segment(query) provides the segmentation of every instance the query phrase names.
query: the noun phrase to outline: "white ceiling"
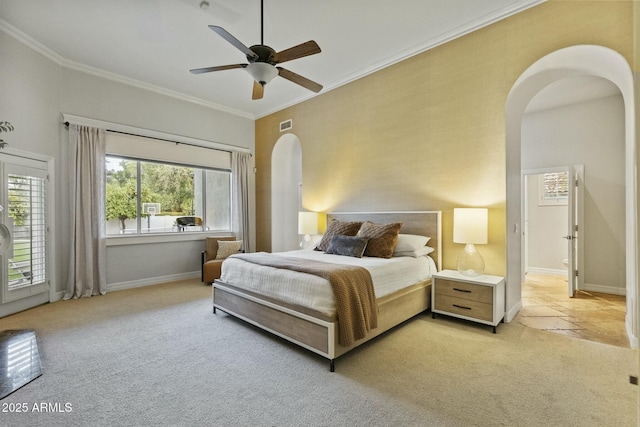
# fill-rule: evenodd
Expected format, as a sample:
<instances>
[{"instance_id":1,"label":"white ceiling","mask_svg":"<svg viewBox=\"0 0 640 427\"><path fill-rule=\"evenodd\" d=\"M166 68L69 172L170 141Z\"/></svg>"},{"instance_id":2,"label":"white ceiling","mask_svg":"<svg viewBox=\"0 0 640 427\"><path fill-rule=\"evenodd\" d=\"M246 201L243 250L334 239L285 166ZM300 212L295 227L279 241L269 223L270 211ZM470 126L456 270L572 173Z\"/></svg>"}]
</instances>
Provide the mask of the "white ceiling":
<instances>
[{"instance_id":1,"label":"white ceiling","mask_svg":"<svg viewBox=\"0 0 640 427\"><path fill-rule=\"evenodd\" d=\"M247 62L242 53L209 29L208 24L221 26L247 46L260 43L260 0L209 0L210 6L205 11L199 7L201 0L0 0L0 29L20 39L65 66L253 118L257 118L317 95L291 82L278 77L266 86L264 99L251 101L252 79L243 69L236 69L198 75L190 74L188 69ZM288 62L283 67L324 85L323 93L425 50L540 3L545 0L323 0L311 1L289 0L264 0L264 43L280 51L311 39L317 41L322 53Z\"/></svg>"}]
</instances>

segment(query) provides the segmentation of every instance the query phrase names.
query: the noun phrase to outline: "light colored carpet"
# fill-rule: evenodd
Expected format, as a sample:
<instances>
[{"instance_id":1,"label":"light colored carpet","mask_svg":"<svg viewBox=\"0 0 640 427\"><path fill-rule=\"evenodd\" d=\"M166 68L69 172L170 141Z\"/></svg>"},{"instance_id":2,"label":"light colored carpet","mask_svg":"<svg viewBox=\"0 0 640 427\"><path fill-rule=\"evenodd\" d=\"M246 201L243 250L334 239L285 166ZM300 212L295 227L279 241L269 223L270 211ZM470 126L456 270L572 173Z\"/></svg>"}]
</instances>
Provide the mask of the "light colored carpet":
<instances>
[{"instance_id":1,"label":"light colored carpet","mask_svg":"<svg viewBox=\"0 0 640 427\"><path fill-rule=\"evenodd\" d=\"M636 426L637 387L630 385L627 377L638 372L638 355L636 351L530 329L515 323L500 325L495 335L486 327L439 316L435 321L425 313L336 360L336 373L329 373L327 361L222 313L212 314L211 288L196 281L185 281L111 293L100 297L54 303L1 319L0 329L34 328L39 336L44 375L1 401L2 409L8 408L10 403L27 403L27 413L0 413L1 426L393 426ZM33 412L33 406L44 403L57 412Z\"/></svg>"}]
</instances>

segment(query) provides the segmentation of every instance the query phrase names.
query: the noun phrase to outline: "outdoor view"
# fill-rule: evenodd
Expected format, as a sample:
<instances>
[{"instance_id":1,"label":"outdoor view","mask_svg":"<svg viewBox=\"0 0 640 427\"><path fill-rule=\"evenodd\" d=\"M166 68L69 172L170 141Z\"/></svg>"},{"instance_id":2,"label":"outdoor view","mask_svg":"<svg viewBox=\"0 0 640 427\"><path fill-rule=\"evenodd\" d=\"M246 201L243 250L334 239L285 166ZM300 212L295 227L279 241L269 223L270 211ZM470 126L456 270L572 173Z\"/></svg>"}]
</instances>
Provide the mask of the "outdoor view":
<instances>
[{"instance_id":1,"label":"outdoor view","mask_svg":"<svg viewBox=\"0 0 640 427\"><path fill-rule=\"evenodd\" d=\"M230 173L226 171L211 170L160 163L107 156L106 165L106 207L107 235L224 230L230 230L230 205L231 186Z\"/></svg>"},{"instance_id":2,"label":"outdoor view","mask_svg":"<svg viewBox=\"0 0 640 427\"><path fill-rule=\"evenodd\" d=\"M10 291L44 281L46 272L45 268L46 262L45 254L46 234L45 201L45 179L28 175L8 174L8 211L13 237L12 247L9 253L8 266L8 287Z\"/></svg>"}]
</instances>

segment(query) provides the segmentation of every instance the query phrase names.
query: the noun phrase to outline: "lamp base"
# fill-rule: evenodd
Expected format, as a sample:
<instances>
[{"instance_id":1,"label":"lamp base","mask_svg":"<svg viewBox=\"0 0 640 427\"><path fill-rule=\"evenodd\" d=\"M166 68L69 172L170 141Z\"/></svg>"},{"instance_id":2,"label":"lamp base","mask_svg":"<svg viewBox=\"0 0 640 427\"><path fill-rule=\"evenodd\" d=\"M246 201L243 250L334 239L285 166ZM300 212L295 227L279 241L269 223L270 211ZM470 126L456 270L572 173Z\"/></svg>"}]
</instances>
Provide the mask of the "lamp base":
<instances>
[{"instance_id":1,"label":"lamp base","mask_svg":"<svg viewBox=\"0 0 640 427\"><path fill-rule=\"evenodd\" d=\"M312 246L311 237L309 234L305 234L300 243L300 248L303 249L312 249Z\"/></svg>"},{"instance_id":2,"label":"lamp base","mask_svg":"<svg viewBox=\"0 0 640 427\"><path fill-rule=\"evenodd\" d=\"M482 256L478 253L473 244L466 244L464 251L458 256L457 265L458 271L463 275L471 277L482 275L484 272L485 264Z\"/></svg>"}]
</instances>

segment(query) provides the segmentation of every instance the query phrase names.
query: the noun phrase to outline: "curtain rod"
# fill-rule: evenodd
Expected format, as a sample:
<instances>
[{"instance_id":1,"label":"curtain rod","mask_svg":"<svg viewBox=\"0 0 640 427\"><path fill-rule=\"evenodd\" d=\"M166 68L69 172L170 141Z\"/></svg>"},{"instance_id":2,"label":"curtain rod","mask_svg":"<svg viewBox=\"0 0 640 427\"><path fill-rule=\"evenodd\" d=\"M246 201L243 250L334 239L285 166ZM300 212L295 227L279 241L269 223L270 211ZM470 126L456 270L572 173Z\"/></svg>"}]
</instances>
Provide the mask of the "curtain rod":
<instances>
[{"instance_id":1,"label":"curtain rod","mask_svg":"<svg viewBox=\"0 0 640 427\"><path fill-rule=\"evenodd\" d=\"M201 140L194 138L166 133L152 130L87 118L67 114L63 114L63 123L67 128L70 123L105 129L110 132L141 137L202 148L226 152L246 152L252 155L249 149L244 147L238 147L213 141ZM200 140L205 144L199 144ZM217 146L208 146L209 144Z\"/></svg>"},{"instance_id":2,"label":"curtain rod","mask_svg":"<svg viewBox=\"0 0 640 427\"><path fill-rule=\"evenodd\" d=\"M212 147L208 147L196 144L186 142L182 142L163 138L150 136L139 135L134 133L114 130L108 129L104 129L109 132L122 134L145 138L153 139L161 141L173 143L177 145L184 145L213 150L220 151L228 152L230 153L234 151L230 149L224 149ZM66 121L62 123L67 127L69 126L70 122ZM252 157L251 153L248 154Z\"/></svg>"}]
</instances>

